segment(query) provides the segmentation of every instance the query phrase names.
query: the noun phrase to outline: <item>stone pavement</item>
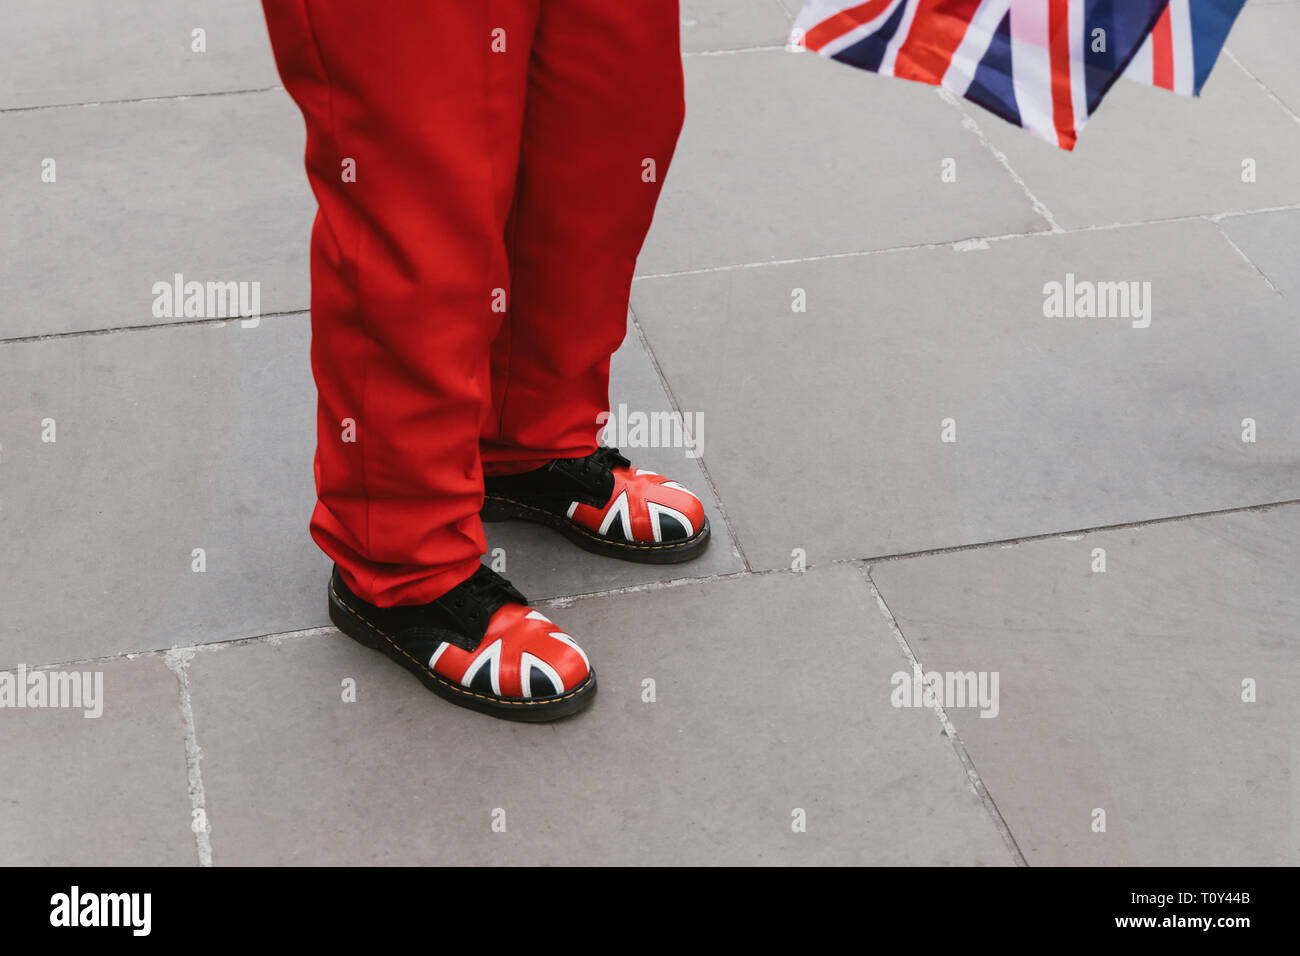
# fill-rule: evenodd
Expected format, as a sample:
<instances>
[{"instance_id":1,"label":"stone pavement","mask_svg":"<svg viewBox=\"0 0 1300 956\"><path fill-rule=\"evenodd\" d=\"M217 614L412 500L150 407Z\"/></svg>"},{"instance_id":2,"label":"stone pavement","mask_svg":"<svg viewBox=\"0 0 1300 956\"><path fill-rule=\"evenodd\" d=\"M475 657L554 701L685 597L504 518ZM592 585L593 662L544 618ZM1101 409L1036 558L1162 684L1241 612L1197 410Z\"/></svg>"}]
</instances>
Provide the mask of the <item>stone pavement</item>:
<instances>
[{"instance_id":1,"label":"stone pavement","mask_svg":"<svg viewBox=\"0 0 1300 956\"><path fill-rule=\"evenodd\" d=\"M1300 864L1300 270L1300 2L1250 0L1200 101L1119 83L1071 156L922 86L872 76L782 47L797 0L682 0L689 118L633 291L629 336L616 360L612 401L639 415L678 411L704 422L700 459L677 447L636 449L638 463L679 476L709 498L716 543L700 563L658 570L578 555L543 530L490 527L511 579L584 643L600 671L601 695L584 715L550 726L511 725L447 706L401 670L327 626L324 560L307 537L315 402L307 360L307 235L314 208L301 169L303 127L276 74L254 0L8 0L0 47L0 195L8 224L0 241L0 667L102 673L102 717L71 709L0 709L0 862L49 864L501 863ZM174 275L260 282L260 324L153 317L151 286ZM1044 317L1044 283L1150 282L1150 320ZM952 693L903 707L915 664ZM988 693L983 701L953 697L965 673ZM193 28L206 30L206 53L190 52Z\"/></svg>"}]
</instances>

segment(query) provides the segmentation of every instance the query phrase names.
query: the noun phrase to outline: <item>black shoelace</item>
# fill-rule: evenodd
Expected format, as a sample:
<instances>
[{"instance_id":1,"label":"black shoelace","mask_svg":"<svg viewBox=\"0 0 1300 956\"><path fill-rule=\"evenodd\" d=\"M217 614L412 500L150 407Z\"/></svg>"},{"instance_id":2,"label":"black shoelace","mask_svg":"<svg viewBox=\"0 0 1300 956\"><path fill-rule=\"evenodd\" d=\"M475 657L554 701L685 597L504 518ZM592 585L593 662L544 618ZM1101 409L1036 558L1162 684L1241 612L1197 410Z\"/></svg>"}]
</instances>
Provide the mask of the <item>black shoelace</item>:
<instances>
[{"instance_id":1,"label":"black shoelace","mask_svg":"<svg viewBox=\"0 0 1300 956\"><path fill-rule=\"evenodd\" d=\"M528 602L519 591L506 579L486 566L481 565L471 577L455 588L449 596L453 607L459 609L470 603L480 607L488 605L498 599L503 603L515 602L524 604Z\"/></svg>"},{"instance_id":2,"label":"black shoelace","mask_svg":"<svg viewBox=\"0 0 1300 956\"><path fill-rule=\"evenodd\" d=\"M618 467L626 467L630 466L630 461L620 454L619 449L611 446L599 446L593 454L581 459L567 459L574 464L581 462L579 469L584 476L591 474L594 470L599 474L612 471Z\"/></svg>"}]
</instances>

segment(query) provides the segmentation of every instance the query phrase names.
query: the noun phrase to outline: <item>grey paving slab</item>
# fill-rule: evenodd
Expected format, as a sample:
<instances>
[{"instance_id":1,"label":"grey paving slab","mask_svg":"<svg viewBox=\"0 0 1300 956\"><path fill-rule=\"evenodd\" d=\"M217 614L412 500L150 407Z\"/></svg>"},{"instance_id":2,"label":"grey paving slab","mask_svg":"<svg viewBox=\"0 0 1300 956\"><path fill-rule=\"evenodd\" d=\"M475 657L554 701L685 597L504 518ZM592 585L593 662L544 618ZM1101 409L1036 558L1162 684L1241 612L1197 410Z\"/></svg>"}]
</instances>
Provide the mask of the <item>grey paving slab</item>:
<instances>
[{"instance_id":1,"label":"grey paving slab","mask_svg":"<svg viewBox=\"0 0 1300 956\"><path fill-rule=\"evenodd\" d=\"M323 583L328 567L306 533L313 502L314 395L309 372L307 317L302 315L265 318L257 328L201 324L101 335L64 337L0 346L0 431L0 538L23 546L0 549L0 602L7 610L0 631L0 662L67 660L267 633L324 623ZM203 549L206 571L192 571L195 549ZM53 421L55 442L42 441L46 418Z\"/></svg>"},{"instance_id":2,"label":"grey paving slab","mask_svg":"<svg viewBox=\"0 0 1300 956\"><path fill-rule=\"evenodd\" d=\"M763 51L732 55L686 58L688 118L638 270L642 275L828 254L1047 228L1019 187L978 139L962 128L960 112L942 102L931 88L869 75L805 52ZM941 182L944 159L955 160L956 182Z\"/></svg>"},{"instance_id":3,"label":"grey paving slab","mask_svg":"<svg viewBox=\"0 0 1300 956\"><path fill-rule=\"evenodd\" d=\"M1295 209L1223 218L1218 224L1236 245L1287 298L1292 315L1300 315L1300 259L1295 252L1300 246L1300 209Z\"/></svg>"},{"instance_id":4,"label":"grey paving slab","mask_svg":"<svg viewBox=\"0 0 1300 956\"><path fill-rule=\"evenodd\" d=\"M80 699L81 708L0 708L0 744L7 770L0 778L0 860L6 865L65 866L123 866L192 865L198 862L188 789L186 753L176 679L158 656L139 659L65 665L57 670L66 678L86 674L86 685L96 697L98 717L85 717L87 698ZM15 668L0 681L50 681L52 677L33 678Z\"/></svg>"},{"instance_id":5,"label":"grey paving slab","mask_svg":"<svg viewBox=\"0 0 1300 956\"><path fill-rule=\"evenodd\" d=\"M600 674L601 692L589 710L569 721L537 726L511 724L459 709L433 696L397 665L335 633L198 654L191 681L215 864L656 864L1009 863L1011 858L931 711L893 709L889 677L904 659L857 570L838 566L801 575L751 576L584 600L545 612L582 641ZM808 668L810 639L834 666ZM806 833L792 832L795 809L806 812ZM342 701L345 679L355 680L356 702ZM505 833L491 830L495 810L504 810ZM646 679L655 681L653 704L641 699ZM743 647L721 636L744 634Z\"/></svg>"},{"instance_id":6,"label":"grey paving slab","mask_svg":"<svg viewBox=\"0 0 1300 956\"><path fill-rule=\"evenodd\" d=\"M708 52L784 44L788 36L791 21L780 0L680 0L682 47L684 52Z\"/></svg>"},{"instance_id":7,"label":"grey paving slab","mask_svg":"<svg viewBox=\"0 0 1300 956\"><path fill-rule=\"evenodd\" d=\"M308 305L307 241L315 208L302 168L303 122L286 93L272 92L0 114L0 200L12 222L23 224L0 235L0 285L7 293L0 315L0 338L165 323L184 316L155 316L155 282L171 283L179 272L187 281L259 283L261 313L305 309ZM42 182L43 162L54 159L56 182Z\"/></svg>"},{"instance_id":8,"label":"grey paving slab","mask_svg":"<svg viewBox=\"0 0 1300 956\"><path fill-rule=\"evenodd\" d=\"M1294 51L1300 40L1300 6L1293 2L1263 5L1252 2L1243 9L1234 26L1227 49L1240 60L1243 66L1262 82L1294 112L1300 113L1300 71L1297 67Z\"/></svg>"},{"instance_id":9,"label":"grey paving slab","mask_svg":"<svg viewBox=\"0 0 1300 956\"><path fill-rule=\"evenodd\" d=\"M326 623L323 589L329 565L306 533L314 498L315 396L308 363L308 317L297 315L265 318L257 328L203 323L92 336L72 336L0 346L0 538L23 546L0 549L0 663L58 661L285 631ZM508 573L533 597L549 597L742 568L695 462L677 448L632 450L651 469L678 476L707 502L716 531L707 556L683 567L637 565L589 556L555 534L526 526L493 526L492 546L505 548ZM646 412L669 408L665 393L634 336L616 360L615 402ZM194 549L203 549L206 571L192 571ZM42 441L46 418L54 422L54 443Z\"/></svg>"},{"instance_id":10,"label":"grey paving slab","mask_svg":"<svg viewBox=\"0 0 1300 956\"><path fill-rule=\"evenodd\" d=\"M1200 98L1182 97L1127 80L1116 83L1082 133L1077 148L1071 154L1041 141L968 103L962 106L1064 228L1144 221L1184 216L1266 208L1300 201L1300 165L1293 160L1300 147L1300 126L1227 56L1220 59ZM1243 163L1254 162L1254 182L1243 181Z\"/></svg>"},{"instance_id":11,"label":"grey paving slab","mask_svg":"<svg viewBox=\"0 0 1300 956\"><path fill-rule=\"evenodd\" d=\"M0 109L57 105L259 88L279 83L258 0L115 0L111 4L85 0L6 0L4 33L0 34L0 61L5 64L6 80L0 87ZM194 51L195 29L204 30L205 52Z\"/></svg>"},{"instance_id":12,"label":"grey paving slab","mask_svg":"<svg viewBox=\"0 0 1300 956\"><path fill-rule=\"evenodd\" d=\"M1300 640L1295 626L1300 618L1300 507L1290 506L1258 513L1241 513L967 552L877 563L870 572L925 672L998 672L998 715L988 720L969 707L948 711L982 778L1031 865L1296 865L1300 858ZM1092 571L1096 548L1105 549L1106 572ZM1243 701L1243 681L1255 681L1255 702ZM1096 809L1105 810L1105 832L1092 830Z\"/></svg>"},{"instance_id":13,"label":"grey paving slab","mask_svg":"<svg viewBox=\"0 0 1300 956\"><path fill-rule=\"evenodd\" d=\"M710 437L703 458L752 568L789 567L796 547L812 562L898 553L1300 498L1300 436L1293 357L1300 344L1294 306L1268 286L1208 221L1195 221L1005 241L975 252L933 249L637 281L632 304L676 397L707 416ZM1083 282L1150 282L1150 327L1133 329L1133 319L1044 318L1044 286L1073 274ZM792 313L792 290L807 293L807 313ZM1241 442L1244 418L1257 422L1257 442ZM955 442L943 442L942 422L953 419Z\"/></svg>"}]
</instances>

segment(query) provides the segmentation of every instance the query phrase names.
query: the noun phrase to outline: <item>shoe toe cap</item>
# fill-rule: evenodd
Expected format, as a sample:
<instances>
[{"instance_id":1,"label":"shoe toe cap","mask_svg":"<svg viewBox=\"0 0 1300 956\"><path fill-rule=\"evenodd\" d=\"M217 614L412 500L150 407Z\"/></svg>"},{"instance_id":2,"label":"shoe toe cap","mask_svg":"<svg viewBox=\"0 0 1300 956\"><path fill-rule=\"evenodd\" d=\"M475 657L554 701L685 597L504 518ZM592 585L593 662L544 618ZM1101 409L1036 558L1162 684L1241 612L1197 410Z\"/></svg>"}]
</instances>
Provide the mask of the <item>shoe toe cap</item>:
<instances>
[{"instance_id":1,"label":"shoe toe cap","mask_svg":"<svg viewBox=\"0 0 1300 956\"><path fill-rule=\"evenodd\" d=\"M540 612L530 608L520 608L512 613L512 619L499 638L503 644L498 680L500 693L505 696L533 699L561 696L579 688L589 680L591 672L590 662L578 643L560 627Z\"/></svg>"},{"instance_id":2,"label":"shoe toe cap","mask_svg":"<svg viewBox=\"0 0 1300 956\"><path fill-rule=\"evenodd\" d=\"M660 494L647 504L658 530L657 540L664 542L683 540L693 537L703 528L706 520L703 506L699 498L683 486L674 481L666 481L660 487Z\"/></svg>"}]
</instances>

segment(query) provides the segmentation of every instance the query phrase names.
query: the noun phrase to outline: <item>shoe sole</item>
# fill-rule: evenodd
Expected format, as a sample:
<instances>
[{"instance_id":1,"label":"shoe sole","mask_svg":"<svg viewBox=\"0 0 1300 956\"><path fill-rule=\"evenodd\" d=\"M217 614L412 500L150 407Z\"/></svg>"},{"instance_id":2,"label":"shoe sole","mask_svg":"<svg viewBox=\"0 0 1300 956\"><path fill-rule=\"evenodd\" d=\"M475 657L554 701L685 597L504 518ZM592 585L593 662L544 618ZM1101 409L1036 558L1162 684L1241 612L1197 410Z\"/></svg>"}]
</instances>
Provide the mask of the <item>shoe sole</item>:
<instances>
[{"instance_id":1,"label":"shoe sole","mask_svg":"<svg viewBox=\"0 0 1300 956\"><path fill-rule=\"evenodd\" d=\"M488 495L479 516L486 522L521 520L552 528L586 551L623 560L651 564L670 564L686 562L698 558L707 548L712 533L707 517L701 529L688 539L664 543L629 542L606 537L581 526L564 516L512 499Z\"/></svg>"},{"instance_id":2,"label":"shoe sole","mask_svg":"<svg viewBox=\"0 0 1300 956\"><path fill-rule=\"evenodd\" d=\"M591 669L586 679L576 687L560 695L529 699L501 697L469 689L434 672L425 664L405 651L390 636L363 618L342 600L331 584L329 591L329 616L334 625L344 634L362 645L382 653L415 674L429 690L454 704L504 719L525 722L548 722L572 715L588 706L596 694L597 686L595 670Z\"/></svg>"}]
</instances>

